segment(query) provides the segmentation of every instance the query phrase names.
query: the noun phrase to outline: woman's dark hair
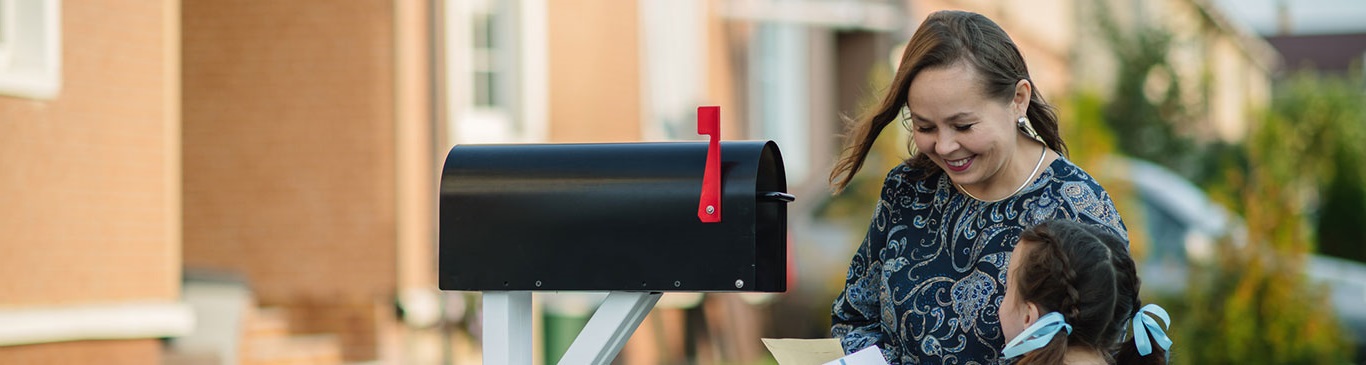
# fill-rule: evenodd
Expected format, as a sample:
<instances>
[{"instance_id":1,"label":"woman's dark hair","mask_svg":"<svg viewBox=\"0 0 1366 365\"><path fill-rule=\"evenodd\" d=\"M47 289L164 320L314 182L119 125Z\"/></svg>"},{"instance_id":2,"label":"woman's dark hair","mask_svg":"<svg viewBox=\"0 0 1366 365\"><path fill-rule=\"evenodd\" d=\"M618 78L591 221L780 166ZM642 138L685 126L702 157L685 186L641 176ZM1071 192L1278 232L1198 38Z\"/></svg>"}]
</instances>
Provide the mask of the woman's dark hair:
<instances>
[{"instance_id":1,"label":"woman's dark hair","mask_svg":"<svg viewBox=\"0 0 1366 365\"><path fill-rule=\"evenodd\" d=\"M1139 355L1132 338L1124 342L1126 326L1142 306L1138 296L1140 284L1135 265L1123 240L1101 227L1068 220L1053 220L1023 231L1020 244L1032 245L1029 254L1022 257L1017 272L1013 272L1009 290L1016 290L1021 300L1038 305L1041 313L1060 312L1073 329L1070 335L1057 335L1048 345L1027 353L1015 364L1061 364L1069 346L1081 345L1111 357L1116 364L1166 364L1166 355L1161 347L1154 347L1154 352L1146 356Z\"/></svg>"},{"instance_id":2,"label":"woman's dark hair","mask_svg":"<svg viewBox=\"0 0 1366 365\"><path fill-rule=\"evenodd\" d=\"M939 11L929 15L913 35L905 49L893 81L883 98L875 107L862 115L846 129L843 156L831 171L830 180L836 192L843 190L861 168L876 139L885 127L900 118L900 109L905 105L911 81L923 70L950 66L963 61L981 75L983 90L986 96L1007 100L1013 97L1017 83L1026 79L1034 86L1026 117L1050 149L1066 155L1066 147L1059 134L1057 118L1051 106L1045 102L1029 75L1024 59L1011 39L997 24L980 14L962 11ZM934 165L922 154L916 154L909 162L913 166L929 168Z\"/></svg>"}]
</instances>

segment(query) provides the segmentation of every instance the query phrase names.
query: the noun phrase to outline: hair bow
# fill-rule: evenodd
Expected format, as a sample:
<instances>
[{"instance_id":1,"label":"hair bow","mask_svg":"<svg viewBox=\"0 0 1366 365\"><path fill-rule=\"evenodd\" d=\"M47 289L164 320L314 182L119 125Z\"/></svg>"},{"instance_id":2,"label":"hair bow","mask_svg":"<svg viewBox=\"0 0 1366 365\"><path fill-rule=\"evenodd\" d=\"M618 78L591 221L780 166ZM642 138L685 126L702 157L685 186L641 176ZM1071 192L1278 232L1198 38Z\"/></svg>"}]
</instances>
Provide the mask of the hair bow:
<instances>
[{"instance_id":1,"label":"hair bow","mask_svg":"<svg viewBox=\"0 0 1366 365\"><path fill-rule=\"evenodd\" d=\"M1140 355L1146 356L1153 352L1149 338L1149 332L1154 340L1164 351L1169 350L1172 343L1171 339L1166 334L1162 326L1159 326L1157 322L1153 317L1160 318L1168 328L1171 323L1168 313L1162 308L1155 304L1148 304L1140 309L1135 315L1132 322L1135 344Z\"/></svg>"},{"instance_id":2,"label":"hair bow","mask_svg":"<svg viewBox=\"0 0 1366 365\"><path fill-rule=\"evenodd\" d=\"M1009 359L1042 347L1050 343L1055 334L1061 330L1065 330L1069 336L1073 328L1066 323L1063 315L1057 312L1050 312L1042 317L1009 342L1003 350L1004 359Z\"/></svg>"}]
</instances>

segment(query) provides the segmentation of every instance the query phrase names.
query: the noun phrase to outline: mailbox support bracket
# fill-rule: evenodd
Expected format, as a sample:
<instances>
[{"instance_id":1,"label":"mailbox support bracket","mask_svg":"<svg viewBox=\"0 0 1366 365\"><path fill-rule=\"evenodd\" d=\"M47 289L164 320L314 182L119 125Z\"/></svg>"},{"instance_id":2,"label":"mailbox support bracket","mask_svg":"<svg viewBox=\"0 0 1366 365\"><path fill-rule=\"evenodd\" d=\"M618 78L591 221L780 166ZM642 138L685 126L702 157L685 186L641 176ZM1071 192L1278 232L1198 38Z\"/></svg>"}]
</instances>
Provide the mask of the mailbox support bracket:
<instances>
[{"instance_id":1,"label":"mailbox support bracket","mask_svg":"<svg viewBox=\"0 0 1366 365\"><path fill-rule=\"evenodd\" d=\"M589 321L560 360L558 364L586 364L603 365L610 364L636 329L662 296L660 292L637 292L611 291L602 302Z\"/></svg>"},{"instance_id":2,"label":"mailbox support bracket","mask_svg":"<svg viewBox=\"0 0 1366 365\"><path fill-rule=\"evenodd\" d=\"M661 292L644 292L610 291L561 359L559 364L586 364L603 365L610 364L639 325L662 296ZM483 352L485 365L528 365L532 363L532 328L531 291L512 291L508 292L483 292L484 320Z\"/></svg>"}]
</instances>

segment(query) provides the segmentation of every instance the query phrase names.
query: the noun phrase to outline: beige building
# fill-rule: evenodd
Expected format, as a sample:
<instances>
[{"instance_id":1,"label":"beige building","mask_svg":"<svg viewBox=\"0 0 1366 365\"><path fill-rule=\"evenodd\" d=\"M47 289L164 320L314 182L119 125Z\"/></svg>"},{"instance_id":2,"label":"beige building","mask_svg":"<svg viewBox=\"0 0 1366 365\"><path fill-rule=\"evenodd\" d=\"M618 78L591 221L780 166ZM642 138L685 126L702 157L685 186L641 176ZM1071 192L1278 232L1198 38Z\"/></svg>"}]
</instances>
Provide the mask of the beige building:
<instances>
[{"instance_id":1,"label":"beige building","mask_svg":"<svg viewBox=\"0 0 1366 365\"><path fill-rule=\"evenodd\" d=\"M1243 139L1251 129L1255 111L1269 107L1271 99L1272 77L1281 65L1280 55L1263 39L1254 34L1247 25L1230 21L1212 2L1205 0L1125 1L1110 0L1103 9L1096 3L1080 3L1078 15L1085 25L1076 48L1104 50L1104 39L1094 21L1106 21L1106 17L1093 15L1106 8L1111 19L1120 24L1121 31L1139 27L1160 28L1170 33L1171 40L1168 58L1172 73L1179 79L1185 107L1194 117L1196 125L1178 127L1200 139L1233 142ZM1096 57L1074 51L1076 77L1096 82L1076 85L1080 88L1106 93L1114 77L1114 57ZM1163 88L1172 84L1159 70L1150 74L1147 83L1149 94L1159 94Z\"/></svg>"}]
</instances>

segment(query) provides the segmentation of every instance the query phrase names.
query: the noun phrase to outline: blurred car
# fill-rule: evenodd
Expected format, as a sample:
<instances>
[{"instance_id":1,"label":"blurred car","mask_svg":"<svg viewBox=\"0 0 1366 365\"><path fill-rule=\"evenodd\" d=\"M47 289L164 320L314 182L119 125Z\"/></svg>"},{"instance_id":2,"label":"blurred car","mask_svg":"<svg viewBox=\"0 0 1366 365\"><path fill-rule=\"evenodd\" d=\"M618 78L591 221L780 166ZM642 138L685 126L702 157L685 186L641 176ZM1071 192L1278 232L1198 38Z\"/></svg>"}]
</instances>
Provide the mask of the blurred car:
<instances>
[{"instance_id":1,"label":"blurred car","mask_svg":"<svg viewBox=\"0 0 1366 365\"><path fill-rule=\"evenodd\" d=\"M1189 181L1173 172L1152 162L1124 157L1110 157L1099 172L1099 176L1128 182L1133 186L1142 205L1144 224L1142 228L1130 226L1129 229L1143 229L1149 239L1149 246L1146 254L1138 264L1145 289L1161 295L1183 295L1186 285L1191 263L1208 263L1213 261L1218 242L1226 237L1234 245L1245 245L1247 241L1246 229L1240 218L1210 200L1204 192ZM1366 354L1366 264L1311 253L1304 264L1307 277L1328 287L1332 304L1341 323L1354 334L1358 355Z\"/></svg>"}]
</instances>

